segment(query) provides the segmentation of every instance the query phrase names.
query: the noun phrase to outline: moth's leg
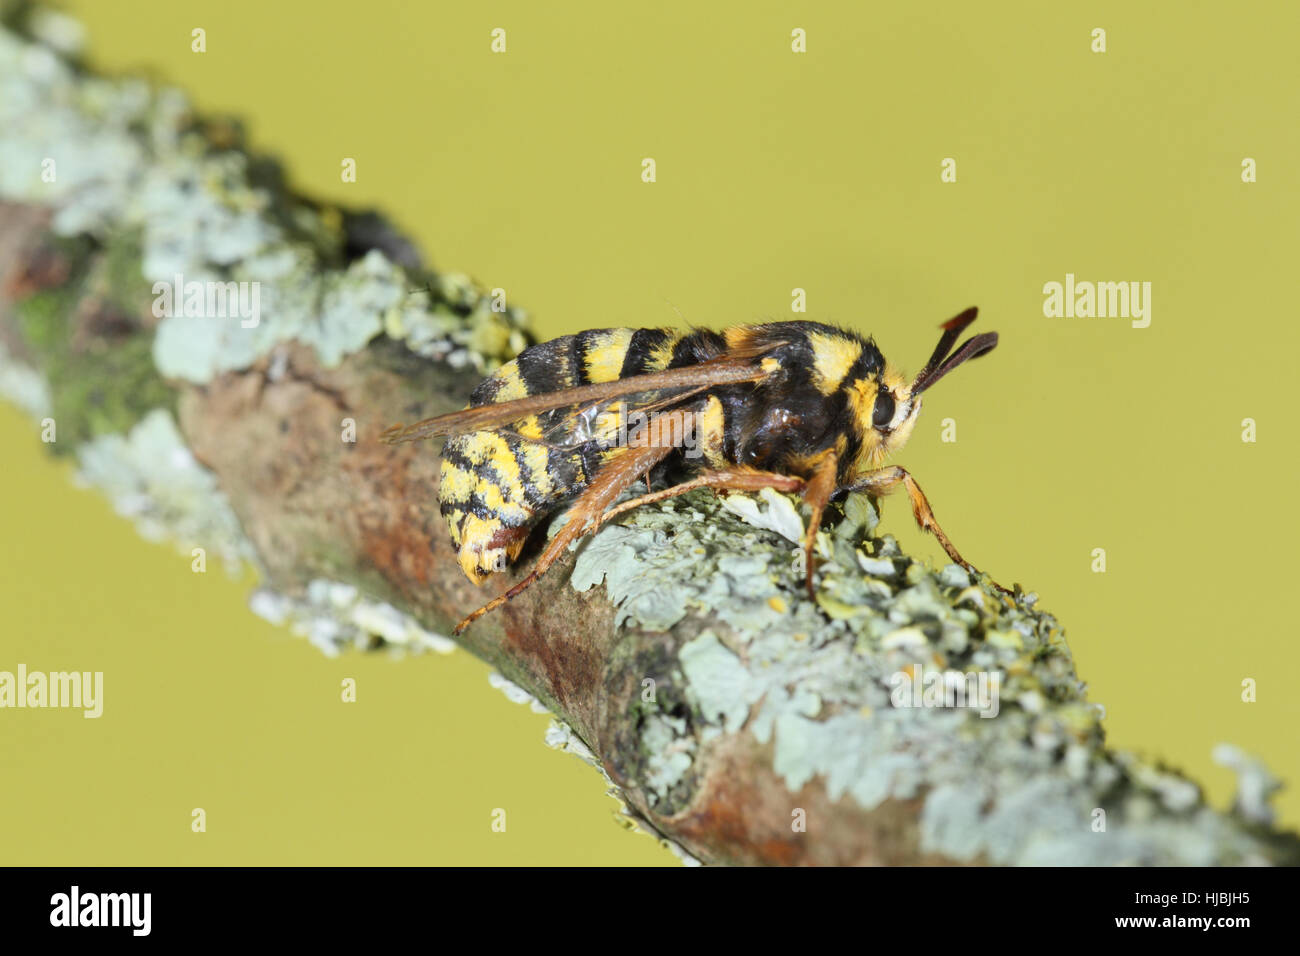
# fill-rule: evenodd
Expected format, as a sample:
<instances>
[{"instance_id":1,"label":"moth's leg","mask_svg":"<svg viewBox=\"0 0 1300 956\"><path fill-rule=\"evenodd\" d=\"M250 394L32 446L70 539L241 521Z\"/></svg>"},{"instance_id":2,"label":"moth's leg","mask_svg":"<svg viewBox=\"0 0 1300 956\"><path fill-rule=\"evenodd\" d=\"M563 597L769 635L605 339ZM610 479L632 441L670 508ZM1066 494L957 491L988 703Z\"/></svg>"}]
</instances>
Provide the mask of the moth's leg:
<instances>
[{"instance_id":1,"label":"moth's leg","mask_svg":"<svg viewBox=\"0 0 1300 956\"><path fill-rule=\"evenodd\" d=\"M573 541L595 530L600 517L628 486L675 449L665 435L665 429L653 421L646 434L638 438L638 444L629 446L596 473L592 482L569 508L567 521L551 540L528 575L504 593L469 615L456 626L455 633L459 634L475 620L512 599L536 582L563 553Z\"/></svg>"},{"instance_id":2,"label":"moth's leg","mask_svg":"<svg viewBox=\"0 0 1300 956\"><path fill-rule=\"evenodd\" d=\"M802 491L804 480L796 477L760 471L723 469L709 472L668 488L625 501L605 512L598 520L598 527L629 511L706 487L721 490L755 491L768 487L787 492Z\"/></svg>"},{"instance_id":3,"label":"moth's leg","mask_svg":"<svg viewBox=\"0 0 1300 956\"><path fill-rule=\"evenodd\" d=\"M824 510L836 488L838 456L834 449L829 449L817 462L811 478L806 483L803 496L811 510L806 532L804 544L807 590L810 598L815 600L815 592L813 580L814 564L814 553L816 537Z\"/></svg>"},{"instance_id":4,"label":"moth's leg","mask_svg":"<svg viewBox=\"0 0 1300 956\"><path fill-rule=\"evenodd\" d=\"M979 576L980 572L962 557L940 526L926 497L916 480L901 466L888 466L864 474L842 489L849 492L863 491L875 495L885 494L901 482L907 491L916 522L921 529L934 535L950 558L973 575ZM1014 593L993 581L997 589L1008 594Z\"/></svg>"}]
</instances>

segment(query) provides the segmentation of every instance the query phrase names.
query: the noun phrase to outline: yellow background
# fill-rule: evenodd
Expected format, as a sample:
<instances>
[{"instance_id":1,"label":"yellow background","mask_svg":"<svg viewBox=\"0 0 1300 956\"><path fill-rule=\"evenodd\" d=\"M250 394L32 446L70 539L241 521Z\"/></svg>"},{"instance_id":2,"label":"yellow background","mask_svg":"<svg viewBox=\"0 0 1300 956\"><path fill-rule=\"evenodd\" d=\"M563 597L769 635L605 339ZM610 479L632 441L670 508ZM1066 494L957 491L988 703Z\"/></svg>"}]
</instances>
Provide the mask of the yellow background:
<instances>
[{"instance_id":1,"label":"yellow background","mask_svg":"<svg viewBox=\"0 0 1300 956\"><path fill-rule=\"evenodd\" d=\"M1113 745L1158 754L1203 781L1216 805L1229 802L1233 777L1209 759L1215 742L1237 742L1294 782L1300 698L1287 683L1300 664L1292 617L1297 326L1290 287L1297 255L1300 84L1293 68L1300 7L1233 8L1201 3L1059 5L711 3L599 4L331 2L82 2L68 4L89 26L94 64L113 71L145 71L190 90L201 108L244 116L257 149L280 155L298 188L335 201L380 207L420 242L438 268L468 272L531 312L542 337L607 325L722 324L789 317L792 288L808 290L808 315L872 332L888 357L914 373L934 345L937 324L971 303L1002 337L998 350L937 385L901 462L919 477L945 527L966 556L1004 582L1023 582L1062 620ZM16 410L0 409L7 547L0 556L1 666L106 671L105 717L14 710L0 717L0 819L8 820L0 860L30 863L673 863L652 841L619 831L597 774L540 742L546 721L488 688L485 667L465 654L398 661L352 654L334 661L245 611L247 584L189 572L189 559L141 541L95 492L73 490ZM1070 272L1087 281L1152 281L1152 323L1043 317L1043 285ZM938 560L939 547L917 535L901 499L886 509L886 529ZM1284 824L1300 824L1300 798L1293 788L1279 800ZM359 704L338 704L341 677L359 678ZM189 832L193 806L208 810L208 833ZM489 52L491 28L507 29L508 53ZM357 159L359 182L340 183L341 158ZM1259 183L1240 182L1245 156L1259 161ZM1108 52L1090 53L1092 28L1107 29ZM940 183L942 158L957 159L958 182ZM790 52L792 28L807 30L808 53ZM207 53L189 51L193 27L207 29ZM508 810L507 833L489 831L494 807ZM641 182L642 157L658 161L658 182ZM1258 420L1258 443L1241 442L1243 418ZM1092 548L1107 549L1107 573L1091 572ZM956 419L958 442L940 442L941 421ZM1244 678L1258 681L1258 702L1240 701Z\"/></svg>"}]
</instances>

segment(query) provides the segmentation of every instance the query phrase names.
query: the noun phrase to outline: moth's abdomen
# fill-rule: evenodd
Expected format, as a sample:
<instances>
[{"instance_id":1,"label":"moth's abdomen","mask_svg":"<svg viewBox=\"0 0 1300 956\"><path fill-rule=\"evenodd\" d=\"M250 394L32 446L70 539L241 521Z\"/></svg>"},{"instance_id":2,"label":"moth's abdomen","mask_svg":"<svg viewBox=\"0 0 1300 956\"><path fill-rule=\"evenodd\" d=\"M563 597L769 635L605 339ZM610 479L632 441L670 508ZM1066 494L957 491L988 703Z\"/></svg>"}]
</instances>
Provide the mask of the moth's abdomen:
<instances>
[{"instance_id":1,"label":"moth's abdomen","mask_svg":"<svg viewBox=\"0 0 1300 956\"><path fill-rule=\"evenodd\" d=\"M592 416L570 406L534 415L503 428L450 437L443 447L440 493L441 508L464 572L478 584L493 572L504 570L517 556L534 525L581 492L610 453L617 453L618 418ZM482 382L471 395L471 406L499 403L588 384L608 382L700 360L694 354L701 348L716 348L719 343L696 341L713 333L684 333L673 330L616 328L582 332L529 347Z\"/></svg>"},{"instance_id":2,"label":"moth's abdomen","mask_svg":"<svg viewBox=\"0 0 1300 956\"><path fill-rule=\"evenodd\" d=\"M580 456L566 456L511 432L482 431L449 438L443 449L440 489L441 509L465 574L477 583L495 571L504 570L518 554L532 527L560 501L581 491L587 483Z\"/></svg>"}]
</instances>

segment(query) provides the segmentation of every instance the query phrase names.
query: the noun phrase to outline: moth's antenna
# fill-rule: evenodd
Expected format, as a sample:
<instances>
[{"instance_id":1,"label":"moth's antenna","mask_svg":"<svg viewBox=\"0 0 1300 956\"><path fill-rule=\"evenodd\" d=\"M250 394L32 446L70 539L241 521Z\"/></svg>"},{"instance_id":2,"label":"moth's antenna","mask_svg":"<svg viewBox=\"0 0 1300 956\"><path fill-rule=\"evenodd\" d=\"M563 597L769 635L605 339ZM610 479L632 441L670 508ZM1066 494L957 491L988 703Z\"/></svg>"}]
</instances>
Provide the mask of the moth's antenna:
<instances>
[{"instance_id":1,"label":"moth's antenna","mask_svg":"<svg viewBox=\"0 0 1300 956\"><path fill-rule=\"evenodd\" d=\"M976 319L978 311L976 307L971 307L941 325L943 332L937 345L929 360L917 375L911 387L911 395L917 395L930 387L942 377L964 362L990 351L996 346L998 339L997 333L984 333L967 340L953 355L948 356L954 344L963 331Z\"/></svg>"}]
</instances>

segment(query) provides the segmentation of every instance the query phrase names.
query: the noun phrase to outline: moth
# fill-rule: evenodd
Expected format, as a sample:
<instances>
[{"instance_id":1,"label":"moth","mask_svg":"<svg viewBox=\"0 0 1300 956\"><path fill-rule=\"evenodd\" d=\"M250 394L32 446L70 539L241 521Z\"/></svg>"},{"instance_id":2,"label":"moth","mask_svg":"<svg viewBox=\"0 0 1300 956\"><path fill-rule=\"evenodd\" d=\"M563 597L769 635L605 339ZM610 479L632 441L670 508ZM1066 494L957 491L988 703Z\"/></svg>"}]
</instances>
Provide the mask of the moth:
<instances>
[{"instance_id":1,"label":"moth","mask_svg":"<svg viewBox=\"0 0 1300 956\"><path fill-rule=\"evenodd\" d=\"M380 438L390 444L443 436L440 503L461 568L477 584L515 561L532 531L544 518L566 507L569 520L552 538L527 576L459 623L456 633L528 588L579 538L629 510L701 488L752 492L766 487L801 495L811 512L803 545L807 590L814 595L814 543L824 511L833 498L858 490L878 496L903 485L918 525L935 536L953 561L977 575L941 529L921 488L904 468L882 462L906 443L917 421L923 393L956 367L995 348L998 338L994 331L972 336L953 352L955 342L978 315L973 307L941 325L942 333L930 359L911 382L886 361L872 339L838 327L807 321L787 321L729 327L723 331L615 328L586 331L528 347L474 388L468 408L407 426L394 424ZM619 502L623 492L643 480L647 493Z\"/></svg>"}]
</instances>

